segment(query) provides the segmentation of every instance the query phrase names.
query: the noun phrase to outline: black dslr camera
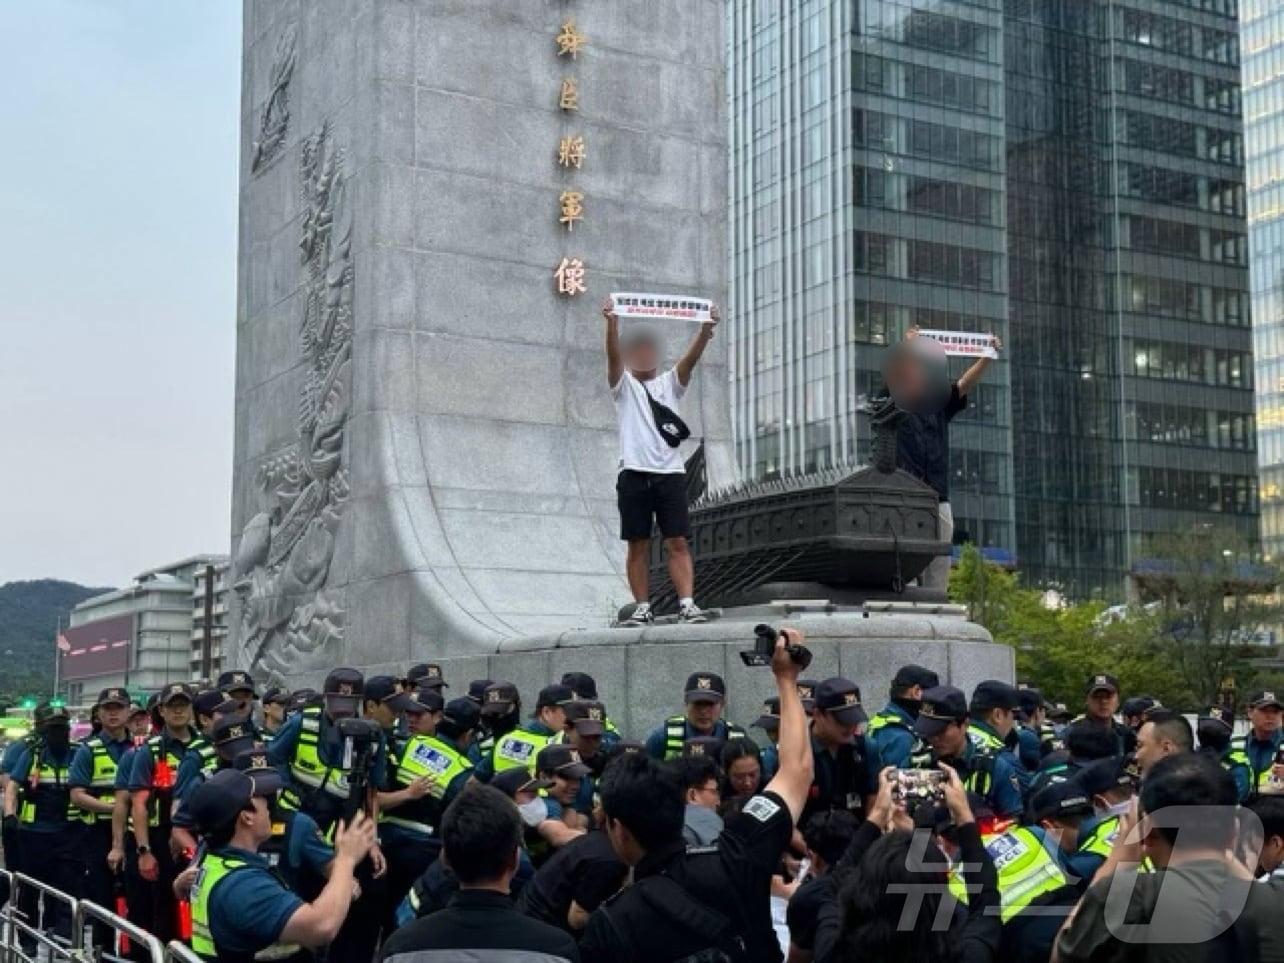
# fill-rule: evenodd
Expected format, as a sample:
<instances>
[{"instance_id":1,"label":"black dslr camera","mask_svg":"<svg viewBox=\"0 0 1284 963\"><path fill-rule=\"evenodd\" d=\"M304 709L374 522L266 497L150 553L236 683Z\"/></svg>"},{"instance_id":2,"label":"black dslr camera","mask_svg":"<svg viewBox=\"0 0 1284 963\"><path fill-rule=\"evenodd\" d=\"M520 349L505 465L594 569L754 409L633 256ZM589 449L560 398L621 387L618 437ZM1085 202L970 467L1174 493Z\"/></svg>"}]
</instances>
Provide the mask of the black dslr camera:
<instances>
[{"instance_id":1,"label":"black dslr camera","mask_svg":"<svg viewBox=\"0 0 1284 963\"><path fill-rule=\"evenodd\" d=\"M349 794L344 806L343 819L350 824L357 811L362 810L372 813L370 774L380 734L379 725L371 720L356 718L345 718L338 721L337 726L342 743L342 768L348 771Z\"/></svg>"},{"instance_id":2,"label":"black dslr camera","mask_svg":"<svg viewBox=\"0 0 1284 963\"><path fill-rule=\"evenodd\" d=\"M764 624L758 624L755 628L755 645L752 650L739 652L742 662L748 667L762 667L771 665L779 633L774 627ZM812 653L803 645L787 645L786 649L792 661L803 670L812 662Z\"/></svg>"}]
</instances>

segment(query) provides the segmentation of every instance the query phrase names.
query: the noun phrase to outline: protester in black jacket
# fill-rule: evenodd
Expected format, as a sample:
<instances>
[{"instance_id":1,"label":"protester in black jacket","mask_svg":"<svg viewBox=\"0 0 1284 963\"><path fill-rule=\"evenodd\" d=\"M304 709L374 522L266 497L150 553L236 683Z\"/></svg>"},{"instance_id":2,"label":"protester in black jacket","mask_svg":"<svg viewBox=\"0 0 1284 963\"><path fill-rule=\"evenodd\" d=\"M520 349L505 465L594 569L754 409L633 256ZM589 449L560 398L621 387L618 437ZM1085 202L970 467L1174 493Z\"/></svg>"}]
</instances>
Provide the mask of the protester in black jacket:
<instances>
[{"instance_id":1,"label":"protester in black jacket","mask_svg":"<svg viewBox=\"0 0 1284 963\"><path fill-rule=\"evenodd\" d=\"M839 899L822 910L817 927L814 960L822 963L995 963L1001 938L997 873L983 845L962 784L956 772L942 764L948 778L943 794L956 828L962 879L970 895L965 906L949 890L949 863L927 830L881 832L893 820L892 785L894 769L885 769L880 776L880 789L866 823L861 826L839 868L843 882ZM950 926L940 926L938 921L952 916Z\"/></svg>"}]
</instances>

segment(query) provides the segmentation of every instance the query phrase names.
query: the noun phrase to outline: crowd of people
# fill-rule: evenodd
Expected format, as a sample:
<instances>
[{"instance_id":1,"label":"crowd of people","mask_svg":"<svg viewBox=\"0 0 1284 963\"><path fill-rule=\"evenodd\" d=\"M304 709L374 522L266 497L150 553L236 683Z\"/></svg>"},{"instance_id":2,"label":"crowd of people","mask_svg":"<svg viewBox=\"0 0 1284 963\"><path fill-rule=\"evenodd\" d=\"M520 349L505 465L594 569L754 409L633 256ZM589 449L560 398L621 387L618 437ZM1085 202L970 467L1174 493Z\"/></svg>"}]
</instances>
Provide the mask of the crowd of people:
<instances>
[{"instance_id":1,"label":"crowd of people","mask_svg":"<svg viewBox=\"0 0 1284 963\"><path fill-rule=\"evenodd\" d=\"M180 939L207 960L437 961L451 959L577 961L937 960L1284 959L1284 805L1280 699L1265 691L1249 700L1247 733L1234 738L1230 714L1219 708L1191 723L1145 696L1123 702L1112 675L1092 675L1079 718L1035 690L987 679L966 695L921 666L905 665L894 675L887 705L870 718L851 679L798 679L797 630L783 630L772 665L778 689L748 731L723 717L727 688L716 672L694 672L683 687L684 708L635 742L618 730L589 675L573 672L540 690L529 710L511 682L479 679L453 699L439 665L421 664L399 679L336 668L318 691L263 691L246 672L225 672L211 690L170 685L139 707L120 689L105 689L94 707L94 735L73 745L67 711L43 704L33 737L13 743L3 755L5 864L71 895L114 908L164 941ZM65 938L70 922L52 902L42 925Z\"/></svg>"}]
</instances>

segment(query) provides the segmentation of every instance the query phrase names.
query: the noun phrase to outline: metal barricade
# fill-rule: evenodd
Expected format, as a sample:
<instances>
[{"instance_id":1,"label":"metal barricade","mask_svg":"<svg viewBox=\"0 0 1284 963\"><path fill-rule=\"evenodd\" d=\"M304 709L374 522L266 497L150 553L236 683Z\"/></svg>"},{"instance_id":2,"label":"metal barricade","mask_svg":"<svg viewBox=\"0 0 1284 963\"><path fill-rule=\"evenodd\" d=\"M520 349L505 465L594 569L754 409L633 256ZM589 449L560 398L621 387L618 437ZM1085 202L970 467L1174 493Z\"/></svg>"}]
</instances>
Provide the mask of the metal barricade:
<instances>
[{"instance_id":1,"label":"metal barricade","mask_svg":"<svg viewBox=\"0 0 1284 963\"><path fill-rule=\"evenodd\" d=\"M205 963L202 959L184 944L178 941L171 941L166 948L164 959L165 963Z\"/></svg>"},{"instance_id":2,"label":"metal barricade","mask_svg":"<svg viewBox=\"0 0 1284 963\"><path fill-rule=\"evenodd\" d=\"M113 933L111 951L114 957L124 959L126 954L122 950L122 937L128 938L132 955L136 960L139 949L145 951L150 963L163 963L168 958L165 947L159 939L138 926L94 903L87 901L79 901L75 908L73 931L73 946L85 947L88 924L93 923L96 928L106 928ZM69 957L73 960L78 960L82 957ZM94 957L83 957L90 960Z\"/></svg>"},{"instance_id":3,"label":"metal barricade","mask_svg":"<svg viewBox=\"0 0 1284 963\"><path fill-rule=\"evenodd\" d=\"M78 901L69 895L22 873L13 873L10 877L11 886L10 903L6 910L8 924L3 959L7 963L36 963L37 959L51 963L75 963L76 959L73 949L76 945ZM52 915L51 904L65 907L70 940L52 935L52 926L45 921ZM35 905L34 918L29 919L23 907L24 902L33 901ZM29 955L23 945L33 946L33 952Z\"/></svg>"}]
</instances>

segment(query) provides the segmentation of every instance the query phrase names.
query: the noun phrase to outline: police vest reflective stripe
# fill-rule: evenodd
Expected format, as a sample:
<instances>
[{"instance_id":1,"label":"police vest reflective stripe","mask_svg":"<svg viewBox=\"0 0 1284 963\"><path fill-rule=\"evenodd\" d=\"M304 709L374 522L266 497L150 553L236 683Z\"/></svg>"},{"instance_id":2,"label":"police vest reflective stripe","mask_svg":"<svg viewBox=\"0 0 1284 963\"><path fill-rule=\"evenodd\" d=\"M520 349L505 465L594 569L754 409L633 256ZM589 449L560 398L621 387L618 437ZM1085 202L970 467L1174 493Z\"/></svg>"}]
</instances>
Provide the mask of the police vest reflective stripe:
<instances>
[{"instance_id":1,"label":"police vest reflective stripe","mask_svg":"<svg viewBox=\"0 0 1284 963\"><path fill-rule=\"evenodd\" d=\"M1103 820L1095 826L1087 839L1080 843L1079 852L1093 854L1104 858L1109 857L1117 838L1119 830L1120 816L1112 815Z\"/></svg>"},{"instance_id":2,"label":"police vest reflective stripe","mask_svg":"<svg viewBox=\"0 0 1284 963\"><path fill-rule=\"evenodd\" d=\"M114 799L117 770L117 761L113 759L101 734L97 734L84 741L82 745L91 751L91 777L89 786L84 789L93 798L104 801ZM99 822L110 823L113 814L91 812L87 810L79 810L79 818L87 824L92 825Z\"/></svg>"},{"instance_id":3,"label":"police vest reflective stripe","mask_svg":"<svg viewBox=\"0 0 1284 963\"><path fill-rule=\"evenodd\" d=\"M26 781L21 790L22 803L19 812L19 820L21 824L48 823L61 823L80 820L82 812L70 802L70 788L67 783L71 764L59 766L46 760L43 746L39 746Z\"/></svg>"},{"instance_id":4,"label":"police vest reflective stripe","mask_svg":"<svg viewBox=\"0 0 1284 963\"><path fill-rule=\"evenodd\" d=\"M300 729L290 764L290 772L294 781L303 786L322 791L340 801L347 801L349 793L348 772L341 767L331 766L322 761L319 750L320 735L322 724L322 707L312 706L303 709ZM295 809L303 808L302 802L291 786L282 795L282 804Z\"/></svg>"},{"instance_id":5,"label":"police vest reflective stripe","mask_svg":"<svg viewBox=\"0 0 1284 963\"><path fill-rule=\"evenodd\" d=\"M207 960L222 960L228 958L226 954L220 954L212 935L210 911L210 899L217 885L233 873L252 868L248 862L236 856L224 856L214 853L206 853L200 860L199 869L190 894L192 929L191 948L198 955ZM264 958L279 959L300 951L297 945L276 944L253 955L247 954L245 958L250 959L262 954Z\"/></svg>"},{"instance_id":6,"label":"police vest reflective stripe","mask_svg":"<svg viewBox=\"0 0 1284 963\"><path fill-rule=\"evenodd\" d=\"M908 731L912 731L911 727L900 715L885 711L880 711L869 721L866 731L866 735L873 735L886 727L897 727Z\"/></svg>"},{"instance_id":7,"label":"police vest reflective stripe","mask_svg":"<svg viewBox=\"0 0 1284 963\"><path fill-rule=\"evenodd\" d=\"M1247 735L1239 735L1232 738L1222 761L1226 769L1242 765L1247 769L1250 775L1250 793L1279 793L1283 787L1273 776L1274 755L1269 758L1265 767L1259 771L1253 764L1252 759L1247 750Z\"/></svg>"},{"instance_id":8,"label":"police vest reflective stripe","mask_svg":"<svg viewBox=\"0 0 1284 963\"><path fill-rule=\"evenodd\" d=\"M178 769L181 764L181 757L177 757L164 745L167 741L166 736L159 735L149 738L145 745L152 758L152 778L147 805L148 811L148 826L157 827L162 824L162 803L164 806L164 823L168 826L172 813L172 796L176 783ZM184 747L184 753L199 744L196 739Z\"/></svg>"},{"instance_id":9,"label":"police vest reflective stripe","mask_svg":"<svg viewBox=\"0 0 1284 963\"><path fill-rule=\"evenodd\" d=\"M520 726L502 736L497 737L492 754L492 766L495 774L520 767L524 767L534 773L538 752L550 743L551 736L532 732Z\"/></svg>"},{"instance_id":10,"label":"police vest reflective stripe","mask_svg":"<svg viewBox=\"0 0 1284 963\"><path fill-rule=\"evenodd\" d=\"M1001 902L1001 920L1005 924L1036 900L1067 885L1068 880L1057 859L1049 853L1038 836L1026 828L1016 828L989 841L985 846L997 871Z\"/></svg>"},{"instance_id":11,"label":"police vest reflective stripe","mask_svg":"<svg viewBox=\"0 0 1284 963\"><path fill-rule=\"evenodd\" d=\"M966 883L959 871L957 866L951 866L949 871L947 884L949 892L962 904L967 905L969 900Z\"/></svg>"},{"instance_id":12,"label":"police vest reflective stripe","mask_svg":"<svg viewBox=\"0 0 1284 963\"><path fill-rule=\"evenodd\" d=\"M424 834L432 834L441 814L441 803L451 783L461 774L473 769L471 761L462 753L436 737L420 735L412 738L401 751L395 777L398 785L405 786L418 779L426 777L432 779L432 787L424 798L407 802L390 811L381 813L379 820Z\"/></svg>"},{"instance_id":13,"label":"police vest reflective stripe","mask_svg":"<svg viewBox=\"0 0 1284 963\"><path fill-rule=\"evenodd\" d=\"M1055 727L1052 723L1045 720L1040 725L1038 732L1041 751L1046 754L1064 748L1062 741L1058 738Z\"/></svg>"},{"instance_id":14,"label":"police vest reflective stripe","mask_svg":"<svg viewBox=\"0 0 1284 963\"><path fill-rule=\"evenodd\" d=\"M968 737L977 748L991 751L996 753L1002 751L1007 747L1004 741L995 735L972 724L968 730Z\"/></svg>"},{"instance_id":15,"label":"police vest reflective stripe","mask_svg":"<svg viewBox=\"0 0 1284 963\"><path fill-rule=\"evenodd\" d=\"M680 757L683 753L684 745L687 739L687 718L683 715L669 717L665 722L665 743L664 760ZM724 723L726 734L724 738L728 741L737 738L748 738L746 731L737 725L730 723Z\"/></svg>"}]
</instances>

